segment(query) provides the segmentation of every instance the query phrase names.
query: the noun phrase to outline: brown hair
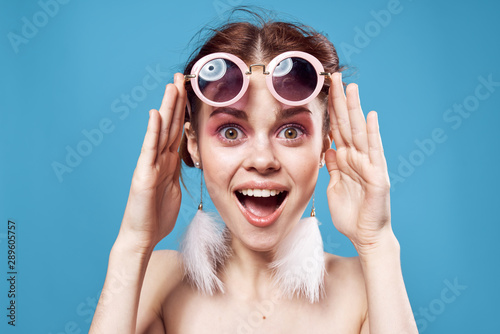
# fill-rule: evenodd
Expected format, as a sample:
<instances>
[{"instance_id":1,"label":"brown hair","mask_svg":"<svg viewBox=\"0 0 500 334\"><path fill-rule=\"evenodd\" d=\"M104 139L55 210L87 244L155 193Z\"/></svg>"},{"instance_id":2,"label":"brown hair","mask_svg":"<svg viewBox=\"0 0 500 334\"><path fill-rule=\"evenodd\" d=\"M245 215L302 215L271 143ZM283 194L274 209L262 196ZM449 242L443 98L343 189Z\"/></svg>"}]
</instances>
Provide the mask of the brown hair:
<instances>
[{"instance_id":1,"label":"brown hair","mask_svg":"<svg viewBox=\"0 0 500 334\"><path fill-rule=\"evenodd\" d=\"M323 35L306 25L269 20L264 20L260 15L244 9L256 19L257 23L243 22L232 22L211 30L211 35L205 43L195 51L184 69L184 74L189 74L195 63L201 58L209 54L217 52L225 52L235 55L247 63L258 61L268 61L280 54L287 51L303 51L315 56L322 64L326 72L333 73L343 70L339 67L339 60L333 44ZM189 121L193 130L197 134L197 113L202 103L196 96L189 83L186 87L188 99L192 109L191 116L186 110L185 122ZM323 135L327 134L329 130L329 115L327 109L327 98L329 81L325 79L325 84L319 96L324 108ZM194 167L193 162L187 148L187 137L184 133L180 146L179 153L181 158L187 166Z\"/></svg>"}]
</instances>

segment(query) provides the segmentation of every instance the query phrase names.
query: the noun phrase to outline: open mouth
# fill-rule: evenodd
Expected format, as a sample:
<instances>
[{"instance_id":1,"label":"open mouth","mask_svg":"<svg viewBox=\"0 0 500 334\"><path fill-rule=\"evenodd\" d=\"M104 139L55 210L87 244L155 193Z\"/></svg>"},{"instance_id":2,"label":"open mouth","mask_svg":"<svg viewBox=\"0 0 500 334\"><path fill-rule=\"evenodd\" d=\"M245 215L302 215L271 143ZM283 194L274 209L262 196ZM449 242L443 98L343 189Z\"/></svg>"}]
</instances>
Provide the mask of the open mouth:
<instances>
[{"instance_id":1,"label":"open mouth","mask_svg":"<svg viewBox=\"0 0 500 334\"><path fill-rule=\"evenodd\" d=\"M274 190L270 189L243 189L235 192L237 198L244 210L257 218L263 218L272 216L277 211L281 212L280 208L288 195L287 191Z\"/></svg>"}]
</instances>

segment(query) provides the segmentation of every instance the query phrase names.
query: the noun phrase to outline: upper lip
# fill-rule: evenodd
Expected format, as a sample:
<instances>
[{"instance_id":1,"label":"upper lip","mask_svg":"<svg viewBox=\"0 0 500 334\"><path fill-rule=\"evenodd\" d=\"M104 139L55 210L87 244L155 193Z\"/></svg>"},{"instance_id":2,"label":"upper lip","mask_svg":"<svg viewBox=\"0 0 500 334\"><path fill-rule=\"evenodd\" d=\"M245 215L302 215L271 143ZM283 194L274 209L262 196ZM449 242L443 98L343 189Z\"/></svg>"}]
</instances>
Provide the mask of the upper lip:
<instances>
[{"instance_id":1,"label":"upper lip","mask_svg":"<svg viewBox=\"0 0 500 334\"><path fill-rule=\"evenodd\" d=\"M287 187L281 184L271 181L249 181L244 183L240 184L234 188L234 191L238 191L246 189L264 189L273 190L284 191L288 191Z\"/></svg>"}]
</instances>

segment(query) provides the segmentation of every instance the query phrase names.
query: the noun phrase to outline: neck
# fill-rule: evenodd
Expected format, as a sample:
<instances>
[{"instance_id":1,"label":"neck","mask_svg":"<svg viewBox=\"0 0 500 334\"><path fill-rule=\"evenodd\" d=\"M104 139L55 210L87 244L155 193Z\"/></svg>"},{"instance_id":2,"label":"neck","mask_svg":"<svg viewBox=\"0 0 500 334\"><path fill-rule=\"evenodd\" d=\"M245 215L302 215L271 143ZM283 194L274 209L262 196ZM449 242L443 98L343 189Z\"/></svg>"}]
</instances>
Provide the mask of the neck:
<instances>
[{"instance_id":1,"label":"neck","mask_svg":"<svg viewBox=\"0 0 500 334\"><path fill-rule=\"evenodd\" d=\"M272 271L268 268L274 257L274 251L261 252L252 250L248 248L237 239L233 237L230 242L232 253L226 260L222 274L222 279L226 288L228 293L243 299L260 299L270 295L273 285Z\"/></svg>"}]
</instances>

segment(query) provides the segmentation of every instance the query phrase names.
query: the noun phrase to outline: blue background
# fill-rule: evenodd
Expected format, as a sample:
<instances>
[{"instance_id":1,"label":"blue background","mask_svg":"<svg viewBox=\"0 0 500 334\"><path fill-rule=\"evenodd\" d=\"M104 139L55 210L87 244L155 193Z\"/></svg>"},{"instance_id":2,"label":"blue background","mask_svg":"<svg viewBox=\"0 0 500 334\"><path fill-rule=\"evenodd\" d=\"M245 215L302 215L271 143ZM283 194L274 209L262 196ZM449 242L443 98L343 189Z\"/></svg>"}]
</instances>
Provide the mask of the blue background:
<instances>
[{"instance_id":1,"label":"blue background","mask_svg":"<svg viewBox=\"0 0 500 334\"><path fill-rule=\"evenodd\" d=\"M129 186L147 124L149 108L159 108L164 86L181 67L192 49L187 42L207 22L220 23L222 11L236 5L256 4L286 14L282 17L300 20L327 34L339 51L342 63L350 67L348 82L358 82L364 111L377 110L392 184L392 222L402 248L403 271L409 295L421 333L495 333L500 297L499 278L499 161L500 87L478 88L483 100L474 97L481 78L500 82L499 4L492 1L459 1L401 0L395 11L390 1L255 1L233 0L199 1L130 1L110 2L73 0L48 9L52 15L39 14L48 1L1 1L0 20L0 239L0 333L86 333L105 275L109 251L117 234L128 195ZM326 250L345 256L355 255L352 244L335 230L328 213L324 191L329 178L323 168L315 196ZM7 326L7 219L16 221L18 242L17 327ZM176 249L179 237L196 210L198 195L194 191L192 197L186 194L175 230L158 247ZM55 162L65 164L68 152L79 148L89 153L59 178L52 167ZM96 128L108 121L108 131L91 146L84 146L85 132ZM466 103L471 111L467 118L448 111L454 104ZM157 66L163 74L159 82L148 80L148 89L143 88L143 79ZM378 12L392 8L391 18L377 24ZM198 173L187 172L189 185L198 185ZM17 45L9 40L16 34L21 39L24 31L29 37ZM455 293L444 290L449 283L461 285ZM120 100L123 95L135 96L129 106ZM28 22L39 24L38 31L26 29ZM428 143L424 150L416 143Z\"/></svg>"}]
</instances>

